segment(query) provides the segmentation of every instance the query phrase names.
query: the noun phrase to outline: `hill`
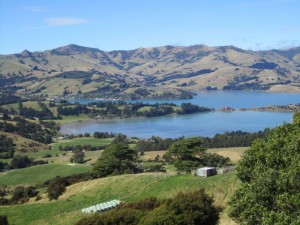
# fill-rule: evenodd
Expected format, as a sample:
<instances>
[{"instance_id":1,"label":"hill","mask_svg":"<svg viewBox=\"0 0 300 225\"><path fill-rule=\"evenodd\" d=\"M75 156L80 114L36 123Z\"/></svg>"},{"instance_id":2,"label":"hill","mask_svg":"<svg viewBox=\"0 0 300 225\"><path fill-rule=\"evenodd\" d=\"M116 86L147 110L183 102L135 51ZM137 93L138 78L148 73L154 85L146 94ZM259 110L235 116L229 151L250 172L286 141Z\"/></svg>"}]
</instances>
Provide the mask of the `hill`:
<instances>
[{"instance_id":1,"label":"hill","mask_svg":"<svg viewBox=\"0 0 300 225\"><path fill-rule=\"evenodd\" d=\"M72 94L86 94L99 96L105 98L147 98L162 97L167 98L190 97L184 90L255 90L300 92L300 47L284 50L255 51L245 50L232 46L209 47L204 45L198 45L185 47L179 46L167 46L148 48L141 48L133 50L104 51L72 44L67 46L41 52L30 52L26 50L18 54L0 55L0 72L1 88L16 92L23 95L42 95L51 97Z\"/></svg>"},{"instance_id":2,"label":"hill","mask_svg":"<svg viewBox=\"0 0 300 225\"><path fill-rule=\"evenodd\" d=\"M43 199L36 202L33 201L24 205L0 206L0 214L4 214L8 215L9 221L14 224L58 224L62 225L69 224L73 224L87 214L81 213L81 209L95 204L115 199L119 199L126 202L131 202L140 200L152 196L156 196L159 198L167 198L172 196L180 191L196 190L202 187L206 189L209 194L213 196L217 205L222 206L226 206L228 199L237 187L239 183L234 173L212 177L205 179L189 175L183 175L179 176L170 174L146 173L147 174L126 175L103 178L79 183L69 186L64 194L57 201L50 201ZM221 216L221 224L235 224L228 219L224 210Z\"/></svg>"}]
</instances>

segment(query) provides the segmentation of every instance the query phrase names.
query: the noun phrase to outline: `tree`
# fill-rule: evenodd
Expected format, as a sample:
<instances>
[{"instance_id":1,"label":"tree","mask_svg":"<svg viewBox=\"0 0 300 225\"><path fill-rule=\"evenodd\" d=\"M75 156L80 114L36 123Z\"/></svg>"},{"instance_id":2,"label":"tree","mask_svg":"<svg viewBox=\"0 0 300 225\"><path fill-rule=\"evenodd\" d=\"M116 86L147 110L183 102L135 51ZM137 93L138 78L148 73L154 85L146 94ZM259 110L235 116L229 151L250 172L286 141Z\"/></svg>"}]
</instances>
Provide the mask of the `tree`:
<instances>
[{"instance_id":1,"label":"tree","mask_svg":"<svg viewBox=\"0 0 300 225\"><path fill-rule=\"evenodd\" d=\"M27 157L29 156L20 156L18 155L14 157L11 161L10 166L14 169L16 169L28 167L32 164L32 160Z\"/></svg>"},{"instance_id":2,"label":"tree","mask_svg":"<svg viewBox=\"0 0 300 225\"><path fill-rule=\"evenodd\" d=\"M136 163L137 153L136 151L129 148L127 144L123 143L116 143L118 144L113 144L107 147L104 151L99 159L98 159L93 168L93 173L95 177L104 177L110 175L114 175L128 173L135 173L139 170Z\"/></svg>"},{"instance_id":3,"label":"tree","mask_svg":"<svg viewBox=\"0 0 300 225\"><path fill-rule=\"evenodd\" d=\"M80 164L84 163L84 159L85 155L83 151L79 150L81 151L76 151L72 157L71 156L70 162L75 163L80 163Z\"/></svg>"},{"instance_id":4,"label":"tree","mask_svg":"<svg viewBox=\"0 0 300 225\"><path fill-rule=\"evenodd\" d=\"M198 138L190 138L186 139L182 139L178 140L171 145L166 154L167 159L168 158L172 158L174 160L174 164L177 169L177 170L189 172L197 166L199 159L197 156L201 155L205 150L206 149L201 146L202 141Z\"/></svg>"},{"instance_id":5,"label":"tree","mask_svg":"<svg viewBox=\"0 0 300 225\"><path fill-rule=\"evenodd\" d=\"M38 192L33 186L26 187L20 186L19 186L14 189L11 200L14 203L24 203L28 201L29 199L29 198L37 196Z\"/></svg>"},{"instance_id":6,"label":"tree","mask_svg":"<svg viewBox=\"0 0 300 225\"><path fill-rule=\"evenodd\" d=\"M7 112L3 112L2 119L5 120L9 120L10 118Z\"/></svg>"},{"instance_id":7,"label":"tree","mask_svg":"<svg viewBox=\"0 0 300 225\"><path fill-rule=\"evenodd\" d=\"M266 225L277 224L285 225L292 224L300 224L300 184L299 180L300 176L300 113L294 115L294 120L292 124L288 124L272 129L266 140L258 140L253 143L250 149L246 151L237 169L237 175L242 183L231 199L229 204L231 205L229 215L240 223L249 225L260 224L268 224Z\"/></svg>"}]
</instances>

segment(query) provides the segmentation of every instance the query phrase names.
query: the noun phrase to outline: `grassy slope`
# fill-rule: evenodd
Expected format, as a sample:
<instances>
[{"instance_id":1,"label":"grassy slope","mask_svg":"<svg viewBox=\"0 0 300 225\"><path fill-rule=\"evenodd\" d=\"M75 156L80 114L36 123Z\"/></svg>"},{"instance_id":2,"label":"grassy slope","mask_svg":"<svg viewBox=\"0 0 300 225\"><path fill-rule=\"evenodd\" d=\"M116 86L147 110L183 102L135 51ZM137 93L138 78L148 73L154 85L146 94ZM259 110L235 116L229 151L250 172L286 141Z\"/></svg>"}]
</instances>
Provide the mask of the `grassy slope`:
<instances>
[{"instance_id":1,"label":"grassy slope","mask_svg":"<svg viewBox=\"0 0 300 225\"><path fill-rule=\"evenodd\" d=\"M59 175L60 176L66 176L74 174L79 173L87 172L91 170L91 166L85 165L79 165L77 164L72 166L65 164L58 164L49 164L39 165L22 169L9 171L4 173L0 173L0 185L29 185L39 184L44 182Z\"/></svg>"},{"instance_id":2,"label":"grassy slope","mask_svg":"<svg viewBox=\"0 0 300 225\"><path fill-rule=\"evenodd\" d=\"M67 192L57 201L48 202L45 198L39 202L33 202L29 204L4 207L0 207L0 214L7 214L11 223L18 224L72 224L79 219L84 216L80 211L83 208L88 206L115 198L130 202L142 199L151 196L156 196L160 198L170 197L179 191L195 190L200 187L204 187L216 200L216 204L225 207L229 197L238 186L238 182L235 174L230 174L202 179L189 175L176 176L173 166L167 165L168 174L154 173L111 177L79 183L68 187ZM63 176L89 171L92 166L84 165L69 166L67 163L71 155L67 154L67 156L61 156L48 159L55 160L55 164L42 165L8 172L0 176L0 185L14 185L35 184L43 182L58 175ZM58 145L68 145L85 144L98 145L111 143L111 139L95 139L90 137L88 138L72 139L59 141L53 145L51 150L34 153L33 157L39 158L46 153L59 154L63 152L58 151ZM228 148L226 149L212 149L208 151L227 155L234 160L244 152L245 148ZM234 224L228 217L225 210L221 216L221 224L227 225ZM86 152L86 158L90 158L94 160L100 156L101 151ZM155 157L158 154L164 153L164 151L157 151L155 152L145 152L145 160Z\"/></svg>"},{"instance_id":3,"label":"grassy slope","mask_svg":"<svg viewBox=\"0 0 300 225\"><path fill-rule=\"evenodd\" d=\"M62 140L52 145L52 149L57 150L59 147L60 146L64 147L67 146L86 145L97 146L104 146L108 145L112 142L113 138L102 139L98 139L91 137L84 137L82 138L68 139Z\"/></svg>"},{"instance_id":4,"label":"grassy slope","mask_svg":"<svg viewBox=\"0 0 300 225\"><path fill-rule=\"evenodd\" d=\"M160 198L165 198L173 196L179 191L185 191L194 190L202 187L206 189L208 193L214 197L216 205L225 206L229 197L237 187L239 183L234 173L221 176L216 176L204 179L199 178L191 175L185 175L179 176L167 174L158 174L151 173L147 174L127 175L104 178L80 183L68 187L64 195L57 201L45 202L39 203L39 202L23 205L18 205L7 207L0 207L0 214L7 214L10 223L19 224L53 224L57 225L68 224L73 224L85 215L81 213L81 209L92 205L98 203L104 202L113 199L120 199L127 202L136 201L151 196L156 196ZM228 219L224 218L223 221L228 221L222 224L229 224Z\"/></svg>"}]
</instances>

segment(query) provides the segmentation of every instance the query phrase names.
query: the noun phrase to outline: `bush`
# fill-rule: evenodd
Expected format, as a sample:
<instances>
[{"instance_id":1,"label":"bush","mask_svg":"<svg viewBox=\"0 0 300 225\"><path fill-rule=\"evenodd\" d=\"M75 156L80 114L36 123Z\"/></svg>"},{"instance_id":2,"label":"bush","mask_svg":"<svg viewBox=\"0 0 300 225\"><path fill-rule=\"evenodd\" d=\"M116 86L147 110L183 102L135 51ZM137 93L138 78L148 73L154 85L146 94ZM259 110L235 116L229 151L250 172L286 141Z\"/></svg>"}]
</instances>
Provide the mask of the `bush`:
<instances>
[{"instance_id":1,"label":"bush","mask_svg":"<svg viewBox=\"0 0 300 225\"><path fill-rule=\"evenodd\" d=\"M76 225L109 225L111 224L118 225L182 225L186 224L193 225L214 225L218 223L220 209L212 205L213 199L206 194L203 189L197 190L199 191L184 193L179 193L173 198L165 200L159 200L154 197L150 198L134 203L122 204L113 210L99 214L95 214L81 220Z\"/></svg>"},{"instance_id":2,"label":"bush","mask_svg":"<svg viewBox=\"0 0 300 225\"><path fill-rule=\"evenodd\" d=\"M6 215L0 215L0 224L3 225L9 225L8 220Z\"/></svg>"},{"instance_id":3,"label":"bush","mask_svg":"<svg viewBox=\"0 0 300 225\"><path fill-rule=\"evenodd\" d=\"M38 192L33 186L26 187L26 188L22 186L19 186L14 189L13 194L11 200L12 203L24 203L28 201L29 199L29 198L37 196Z\"/></svg>"},{"instance_id":4,"label":"bush","mask_svg":"<svg viewBox=\"0 0 300 225\"><path fill-rule=\"evenodd\" d=\"M58 177L54 179L53 179L48 186L47 189L48 196L49 200L58 199L58 197L64 193L66 189L66 186L70 184L65 179Z\"/></svg>"}]
</instances>

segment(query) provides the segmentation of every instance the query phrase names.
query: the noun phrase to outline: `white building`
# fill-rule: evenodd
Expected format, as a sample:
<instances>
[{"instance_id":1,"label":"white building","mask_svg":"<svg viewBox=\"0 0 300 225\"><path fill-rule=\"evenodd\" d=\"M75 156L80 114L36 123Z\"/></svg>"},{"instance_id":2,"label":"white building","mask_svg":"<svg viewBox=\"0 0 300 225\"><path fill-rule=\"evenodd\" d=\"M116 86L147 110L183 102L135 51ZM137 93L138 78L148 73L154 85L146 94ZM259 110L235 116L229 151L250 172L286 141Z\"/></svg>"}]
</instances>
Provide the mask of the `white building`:
<instances>
[{"instance_id":1,"label":"white building","mask_svg":"<svg viewBox=\"0 0 300 225\"><path fill-rule=\"evenodd\" d=\"M196 171L197 176L203 177L207 177L216 175L217 173L217 171L215 167L205 167L197 169L197 173Z\"/></svg>"}]
</instances>

